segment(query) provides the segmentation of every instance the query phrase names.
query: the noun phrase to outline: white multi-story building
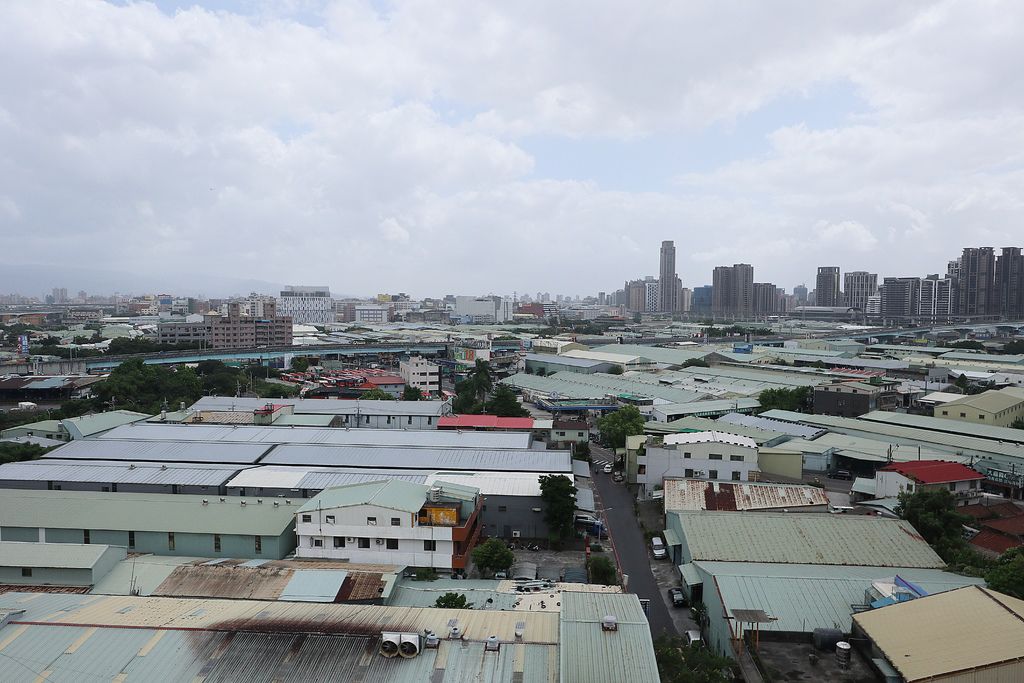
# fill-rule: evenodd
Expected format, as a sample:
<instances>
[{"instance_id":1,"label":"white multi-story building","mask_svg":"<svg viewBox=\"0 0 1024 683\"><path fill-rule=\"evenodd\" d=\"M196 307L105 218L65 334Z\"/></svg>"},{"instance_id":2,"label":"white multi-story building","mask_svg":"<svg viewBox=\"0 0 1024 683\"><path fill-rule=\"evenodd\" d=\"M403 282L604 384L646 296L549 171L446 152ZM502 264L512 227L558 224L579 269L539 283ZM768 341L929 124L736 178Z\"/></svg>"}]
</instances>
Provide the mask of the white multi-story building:
<instances>
[{"instance_id":1,"label":"white multi-story building","mask_svg":"<svg viewBox=\"0 0 1024 683\"><path fill-rule=\"evenodd\" d=\"M650 278L644 281L645 287L644 310L648 312L656 312L660 310L660 289L659 280Z\"/></svg>"},{"instance_id":2,"label":"white multi-story building","mask_svg":"<svg viewBox=\"0 0 1024 683\"><path fill-rule=\"evenodd\" d=\"M414 356L400 362L400 374L406 385L419 389L425 393L436 394L440 392L440 366L419 356Z\"/></svg>"},{"instance_id":3,"label":"white multi-story building","mask_svg":"<svg viewBox=\"0 0 1024 683\"><path fill-rule=\"evenodd\" d=\"M515 311L515 300L509 297L487 296L480 297L466 296L455 296L455 317L465 324L473 324L504 323L512 319Z\"/></svg>"},{"instance_id":4,"label":"white multi-story building","mask_svg":"<svg viewBox=\"0 0 1024 683\"><path fill-rule=\"evenodd\" d=\"M751 438L715 431L703 431L667 435L660 439L649 438L643 454L637 456L637 481L642 495L649 496L656 486L660 486L666 477L675 478L739 481L750 481L752 472L758 472L758 452L756 442Z\"/></svg>"},{"instance_id":5,"label":"white multi-story building","mask_svg":"<svg viewBox=\"0 0 1024 683\"><path fill-rule=\"evenodd\" d=\"M280 292L280 296L278 300L278 314L291 316L294 324L325 325L334 322L333 301L328 287L304 286L289 286Z\"/></svg>"},{"instance_id":6,"label":"white multi-story building","mask_svg":"<svg viewBox=\"0 0 1024 683\"><path fill-rule=\"evenodd\" d=\"M389 322L391 307L387 304L356 304L354 307L354 322L372 324L381 324Z\"/></svg>"},{"instance_id":7,"label":"white multi-story building","mask_svg":"<svg viewBox=\"0 0 1024 683\"><path fill-rule=\"evenodd\" d=\"M457 570L463 570L480 534L479 520L482 498L476 488L436 481L430 486L397 479L388 479L326 489L303 505L296 514L297 557L344 560L348 562Z\"/></svg>"},{"instance_id":8,"label":"white multi-story building","mask_svg":"<svg viewBox=\"0 0 1024 683\"><path fill-rule=\"evenodd\" d=\"M875 498L896 498L902 491L911 493L924 489L947 489L957 497L969 497L981 495L980 485L985 476L967 466L959 463L932 460L895 463L889 464L876 471L875 482Z\"/></svg>"}]
</instances>

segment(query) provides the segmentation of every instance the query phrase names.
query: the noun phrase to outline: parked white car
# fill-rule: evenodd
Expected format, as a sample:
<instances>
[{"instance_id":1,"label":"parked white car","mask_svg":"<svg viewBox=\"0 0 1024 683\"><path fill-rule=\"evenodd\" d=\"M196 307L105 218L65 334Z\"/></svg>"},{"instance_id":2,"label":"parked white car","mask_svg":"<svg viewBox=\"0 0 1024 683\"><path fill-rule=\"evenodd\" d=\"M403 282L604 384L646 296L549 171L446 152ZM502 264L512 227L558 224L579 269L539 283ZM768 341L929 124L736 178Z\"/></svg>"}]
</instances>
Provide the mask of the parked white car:
<instances>
[{"instance_id":1,"label":"parked white car","mask_svg":"<svg viewBox=\"0 0 1024 683\"><path fill-rule=\"evenodd\" d=\"M651 539L652 552L655 559L663 559L667 557L667 552L664 543L660 537L656 536Z\"/></svg>"}]
</instances>

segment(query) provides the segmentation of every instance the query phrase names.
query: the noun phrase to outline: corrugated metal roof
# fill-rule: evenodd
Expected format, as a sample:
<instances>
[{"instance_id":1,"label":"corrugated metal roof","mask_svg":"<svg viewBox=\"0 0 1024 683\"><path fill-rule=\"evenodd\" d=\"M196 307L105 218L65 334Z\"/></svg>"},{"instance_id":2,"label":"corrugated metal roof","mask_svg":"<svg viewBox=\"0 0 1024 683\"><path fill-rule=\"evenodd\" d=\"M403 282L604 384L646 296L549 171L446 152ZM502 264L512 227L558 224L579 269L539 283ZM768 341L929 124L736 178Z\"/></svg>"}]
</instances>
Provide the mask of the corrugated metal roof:
<instances>
[{"instance_id":1,"label":"corrugated metal roof","mask_svg":"<svg viewBox=\"0 0 1024 683\"><path fill-rule=\"evenodd\" d=\"M653 410L670 418L677 416L693 415L697 416L744 409L755 409L761 406L756 399L748 398L737 398L735 399L696 401L681 403L654 405Z\"/></svg>"},{"instance_id":2,"label":"corrugated metal roof","mask_svg":"<svg viewBox=\"0 0 1024 683\"><path fill-rule=\"evenodd\" d=\"M992 672L993 676L1006 675L998 680L1019 679L1024 673L1024 663L1021 659L1024 636L1024 601L977 586L936 594L858 614L854 619L886 657L891 665L909 682L958 674L962 677L970 672L1004 662L1017 661L1014 673L1008 671Z\"/></svg>"},{"instance_id":3,"label":"corrugated metal roof","mask_svg":"<svg viewBox=\"0 0 1024 683\"><path fill-rule=\"evenodd\" d=\"M679 402L696 400L702 397L701 393L672 388L659 383L654 375L650 375L650 380L643 380L648 375L628 376L608 375L599 373L587 374L563 371L544 377L522 373L503 379L502 383L565 398L582 399L599 399L611 395L626 394Z\"/></svg>"},{"instance_id":4,"label":"corrugated metal roof","mask_svg":"<svg viewBox=\"0 0 1024 683\"><path fill-rule=\"evenodd\" d=\"M581 367L588 368L603 365L608 365L608 362L589 358L579 358L562 355L557 355L549 353L529 353L525 355L526 362L537 362L552 365L562 365L570 367Z\"/></svg>"},{"instance_id":5,"label":"corrugated metal roof","mask_svg":"<svg viewBox=\"0 0 1024 683\"><path fill-rule=\"evenodd\" d=\"M736 511L828 505L829 501L823 489L811 486L781 484L716 482L696 479L664 479L664 505L666 511L695 510L729 510Z\"/></svg>"},{"instance_id":6,"label":"corrugated metal roof","mask_svg":"<svg viewBox=\"0 0 1024 683\"><path fill-rule=\"evenodd\" d=\"M654 653L650 626L635 594L568 592L562 594L562 606L560 630L561 651L559 671L561 683L591 683L597 681L628 681L632 683L655 683L660 680ZM617 630L607 631L602 628L602 618L610 615L617 618Z\"/></svg>"},{"instance_id":7,"label":"corrugated metal roof","mask_svg":"<svg viewBox=\"0 0 1024 683\"><path fill-rule=\"evenodd\" d=\"M595 347L594 350L609 353L642 356L661 364L674 365L681 365L688 360L701 359L710 354L722 350L716 347L709 347L703 346L684 349L628 344L608 344Z\"/></svg>"},{"instance_id":8,"label":"corrugated metal roof","mask_svg":"<svg viewBox=\"0 0 1024 683\"><path fill-rule=\"evenodd\" d=\"M529 496L540 497L539 473L528 472L473 472L457 471L453 472L439 471L427 475L425 483L430 485L438 481L463 484L477 489L484 495ZM572 481L573 475L566 475Z\"/></svg>"},{"instance_id":9,"label":"corrugated metal roof","mask_svg":"<svg viewBox=\"0 0 1024 683\"><path fill-rule=\"evenodd\" d=\"M109 461L90 461L46 459L0 465L0 480L9 480L47 482L51 481L132 484L215 486L224 484L245 466L204 463L128 463Z\"/></svg>"},{"instance_id":10,"label":"corrugated metal roof","mask_svg":"<svg viewBox=\"0 0 1024 683\"><path fill-rule=\"evenodd\" d=\"M1006 427L999 427L991 425L983 425L964 421L886 411L874 411L861 416L859 419L870 422L877 422L981 438L990 440L1003 441L1014 443L1024 443L1024 430Z\"/></svg>"},{"instance_id":11,"label":"corrugated metal roof","mask_svg":"<svg viewBox=\"0 0 1024 683\"><path fill-rule=\"evenodd\" d=\"M523 471L532 471L548 473L571 472L571 458L568 450L527 451L519 450L389 448L367 448L306 445L280 445L261 460L263 464L321 466L372 466L388 468L423 469Z\"/></svg>"},{"instance_id":12,"label":"corrugated metal roof","mask_svg":"<svg viewBox=\"0 0 1024 683\"><path fill-rule=\"evenodd\" d=\"M60 420L62 425L73 439L82 439L114 428L118 426L150 418L148 414L124 410L117 410L101 413Z\"/></svg>"},{"instance_id":13,"label":"corrugated metal roof","mask_svg":"<svg viewBox=\"0 0 1024 683\"><path fill-rule=\"evenodd\" d=\"M295 570L287 584L281 592L279 599L286 600L308 602L335 602L349 573L343 570Z\"/></svg>"},{"instance_id":14,"label":"corrugated metal roof","mask_svg":"<svg viewBox=\"0 0 1024 683\"><path fill-rule=\"evenodd\" d=\"M781 433L804 438L812 439L823 433L823 429L777 420L768 419L764 417L737 413L728 413L716 419L716 422L750 427L769 431L773 433Z\"/></svg>"},{"instance_id":15,"label":"corrugated metal roof","mask_svg":"<svg viewBox=\"0 0 1024 683\"><path fill-rule=\"evenodd\" d=\"M721 419L717 420L691 416L675 420L670 424L673 431L687 429L697 431L715 431L727 433L751 439L759 446L769 442L786 438L786 434L781 432L769 431L759 428L736 424L722 422ZM645 429L651 424L656 428L664 423L649 423Z\"/></svg>"},{"instance_id":16,"label":"corrugated metal roof","mask_svg":"<svg viewBox=\"0 0 1024 683\"><path fill-rule=\"evenodd\" d=\"M196 424L165 424L146 422L117 428L100 436L101 440L142 440L188 442L225 442L279 444L312 444L374 447L378 446L438 448L489 448L505 450L527 449L531 448L531 436L527 433L446 430L407 430L399 429L335 428Z\"/></svg>"},{"instance_id":17,"label":"corrugated metal roof","mask_svg":"<svg viewBox=\"0 0 1024 683\"><path fill-rule=\"evenodd\" d=\"M44 448L49 448L62 445L67 442L61 440L38 436L15 436L4 438L0 438L0 442L6 443L27 444L32 444L40 446Z\"/></svg>"},{"instance_id":18,"label":"corrugated metal roof","mask_svg":"<svg viewBox=\"0 0 1024 683\"><path fill-rule=\"evenodd\" d=\"M945 566L943 562L907 521L866 516L810 514L712 512L668 512L677 515L685 538L685 550L692 561L704 560L876 566L915 566L929 568Z\"/></svg>"},{"instance_id":19,"label":"corrugated metal roof","mask_svg":"<svg viewBox=\"0 0 1024 683\"><path fill-rule=\"evenodd\" d=\"M88 439L73 441L43 455L44 459L101 460L172 462L194 462L251 464L256 462L273 447L267 444L229 443L206 443L104 440Z\"/></svg>"},{"instance_id":20,"label":"corrugated metal roof","mask_svg":"<svg viewBox=\"0 0 1024 683\"><path fill-rule=\"evenodd\" d=\"M846 633L850 632L853 605L864 605L865 594L873 582L898 576L921 587L930 593L952 590L967 585L982 583L981 579L962 576L934 569L895 567L866 567L715 562L698 562L694 565L714 580L715 587L705 586L704 590L718 590L727 613L743 609L762 610L777 621L760 625L761 630L808 633L817 628L836 628Z\"/></svg>"},{"instance_id":21,"label":"corrugated metal roof","mask_svg":"<svg viewBox=\"0 0 1024 683\"><path fill-rule=\"evenodd\" d=\"M124 548L96 544L42 543L0 541L0 565L11 567L37 567L73 569L90 569L105 555L111 554L124 558L126 553Z\"/></svg>"},{"instance_id":22,"label":"corrugated metal roof","mask_svg":"<svg viewBox=\"0 0 1024 683\"><path fill-rule=\"evenodd\" d=\"M299 512L305 512L358 505L369 505L415 513L423 507L430 486L392 479L360 483L326 489L300 507Z\"/></svg>"},{"instance_id":23,"label":"corrugated metal roof","mask_svg":"<svg viewBox=\"0 0 1024 683\"><path fill-rule=\"evenodd\" d=\"M329 470L311 471L301 478L296 486L290 487L302 490L319 491L329 488L382 480L387 479L399 480L417 484L425 484L428 475L424 472L393 470L346 470L339 468L333 468Z\"/></svg>"},{"instance_id":24,"label":"corrugated metal roof","mask_svg":"<svg viewBox=\"0 0 1024 683\"><path fill-rule=\"evenodd\" d=\"M334 486L393 478L397 478L416 483L425 483L428 472L421 470L405 470L397 469L332 467L316 468L297 466L262 465L241 471L225 484L230 488L243 488L248 489L263 488L320 490Z\"/></svg>"},{"instance_id":25,"label":"corrugated metal roof","mask_svg":"<svg viewBox=\"0 0 1024 683\"><path fill-rule=\"evenodd\" d=\"M206 396L201 398L191 406L191 410L238 410L251 411L263 408L269 403L277 405L293 405L295 414L374 415L431 416L435 417L451 413L449 401L415 401L312 399L280 398L269 399Z\"/></svg>"},{"instance_id":26,"label":"corrugated metal roof","mask_svg":"<svg viewBox=\"0 0 1024 683\"><path fill-rule=\"evenodd\" d=\"M578 488L576 495L576 509L588 512L594 512L596 508L594 493L591 489L585 488Z\"/></svg>"},{"instance_id":27,"label":"corrugated metal roof","mask_svg":"<svg viewBox=\"0 0 1024 683\"><path fill-rule=\"evenodd\" d=\"M280 535L293 523L295 513L303 501L292 500L290 505L276 499L279 505L273 505L271 499L260 505L255 498L226 497L165 494L113 493L8 489L0 497L0 517L4 526L36 528L62 528L176 532L205 534Z\"/></svg>"},{"instance_id":28,"label":"corrugated metal roof","mask_svg":"<svg viewBox=\"0 0 1024 683\"><path fill-rule=\"evenodd\" d=\"M704 443L725 443L742 447L757 448L757 443L751 438L730 433L714 431L700 431L696 432L687 432L665 435L661 441L666 445L678 445Z\"/></svg>"}]
</instances>

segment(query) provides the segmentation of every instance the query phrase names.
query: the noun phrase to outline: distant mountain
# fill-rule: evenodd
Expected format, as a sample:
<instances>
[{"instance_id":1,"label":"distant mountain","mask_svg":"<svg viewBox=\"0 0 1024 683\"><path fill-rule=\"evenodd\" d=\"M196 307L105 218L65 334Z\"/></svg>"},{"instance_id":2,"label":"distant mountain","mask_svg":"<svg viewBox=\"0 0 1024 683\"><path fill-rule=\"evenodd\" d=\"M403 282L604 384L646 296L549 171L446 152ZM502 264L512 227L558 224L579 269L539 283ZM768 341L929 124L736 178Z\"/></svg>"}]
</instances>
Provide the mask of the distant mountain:
<instances>
[{"instance_id":1,"label":"distant mountain","mask_svg":"<svg viewBox=\"0 0 1024 683\"><path fill-rule=\"evenodd\" d=\"M17 293L27 296L45 297L55 287L66 288L70 297L74 297L80 289L90 294L108 295L117 292L124 294L166 293L182 296L199 296L221 298L253 292L276 295L283 288L282 284L254 279L225 277L214 274L191 274L183 276L169 276L156 273L134 273L129 271L97 269L79 266L60 266L0 263L0 293Z\"/></svg>"}]
</instances>

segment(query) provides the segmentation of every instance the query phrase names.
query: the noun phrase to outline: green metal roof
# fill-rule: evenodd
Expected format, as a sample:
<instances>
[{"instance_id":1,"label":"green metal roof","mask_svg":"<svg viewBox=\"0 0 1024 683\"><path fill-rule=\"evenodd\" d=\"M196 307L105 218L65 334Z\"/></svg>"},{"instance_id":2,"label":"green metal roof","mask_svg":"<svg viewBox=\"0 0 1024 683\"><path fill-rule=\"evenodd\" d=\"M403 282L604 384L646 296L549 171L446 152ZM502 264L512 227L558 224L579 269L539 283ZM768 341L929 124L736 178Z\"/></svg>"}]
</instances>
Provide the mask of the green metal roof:
<instances>
[{"instance_id":1,"label":"green metal roof","mask_svg":"<svg viewBox=\"0 0 1024 683\"><path fill-rule=\"evenodd\" d=\"M0 494L0 516L3 526L36 528L158 531L205 534L280 535L290 526L301 501L267 498L260 503L253 497L224 497L177 494L117 493L9 489Z\"/></svg>"},{"instance_id":2,"label":"green metal roof","mask_svg":"<svg viewBox=\"0 0 1024 683\"><path fill-rule=\"evenodd\" d=\"M1024 430L935 417L885 411L873 411L859 417L861 420L929 430L975 437L998 441L1004 441L1024 444Z\"/></svg>"},{"instance_id":3,"label":"green metal roof","mask_svg":"<svg viewBox=\"0 0 1024 683\"><path fill-rule=\"evenodd\" d=\"M61 420L62 425L73 439L85 438L127 424L151 418L148 414L124 410L117 410Z\"/></svg>"},{"instance_id":4,"label":"green metal roof","mask_svg":"<svg viewBox=\"0 0 1024 683\"><path fill-rule=\"evenodd\" d=\"M15 567L55 568L74 569L91 569L107 552L113 552L123 559L126 554L124 549L98 544L39 543L25 542L0 541L0 566Z\"/></svg>"},{"instance_id":5,"label":"green metal roof","mask_svg":"<svg viewBox=\"0 0 1024 683\"><path fill-rule=\"evenodd\" d=\"M714 348L705 347L683 348L672 348L627 344L609 344L595 347L593 350L606 353L610 353L627 356L642 356L660 364L681 365L688 360L701 359L710 354L719 351Z\"/></svg>"},{"instance_id":6,"label":"green metal roof","mask_svg":"<svg viewBox=\"0 0 1024 683\"><path fill-rule=\"evenodd\" d=\"M654 653L650 626L636 595L619 593L562 592L561 597L559 682L564 683L590 683L598 681L628 681L632 683L655 683L660 680ZM601 623L604 616L615 616L617 621L617 631L603 631Z\"/></svg>"},{"instance_id":7,"label":"green metal roof","mask_svg":"<svg viewBox=\"0 0 1024 683\"><path fill-rule=\"evenodd\" d=\"M397 479L387 479L331 488L324 490L300 508L298 512L305 512L358 505L372 505L384 508L409 512L418 512L426 501L430 486ZM461 499L467 490L478 490L454 484L449 484L442 489L452 488L453 497Z\"/></svg>"},{"instance_id":8,"label":"green metal roof","mask_svg":"<svg viewBox=\"0 0 1024 683\"><path fill-rule=\"evenodd\" d=\"M54 433L61 433L61 420L43 420L35 422L21 425L13 426L3 431L4 436L10 433L25 431L30 431Z\"/></svg>"},{"instance_id":9,"label":"green metal roof","mask_svg":"<svg viewBox=\"0 0 1024 683\"><path fill-rule=\"evenodd\" d=\"M694 563L686 563L678 567L682 579L688 586L692 586L701 584L703 580Z\"/></svg>"},{"instance_id":10,"label":"green metal roof","mask_svg":"<svg viewBox=\"0 0 1024 683\"><path fill-rule=\"evenodd\" d=\"M715 561L876 566L909 566L936 568L946 565L909 523L903 520L847 515L689 511L667 513L677 515L684 538L684 556L691 561Z\"/></svg>"},{"instance_id":11,"label":"green metal roof","mask_svg":"<svg viewBox=\"0 0 1024 683\"><path fill-rule=\"evenodd\" d=\"M653 432L668 427L665 431L681 432L686 431L715 431L752 438L760 446L772 441L788 438L786 434L779 432L769 431L743 425L738 425L700 417L689 416L667 423L645 423L645 431Z\"/></svg>"}]
</instances>

